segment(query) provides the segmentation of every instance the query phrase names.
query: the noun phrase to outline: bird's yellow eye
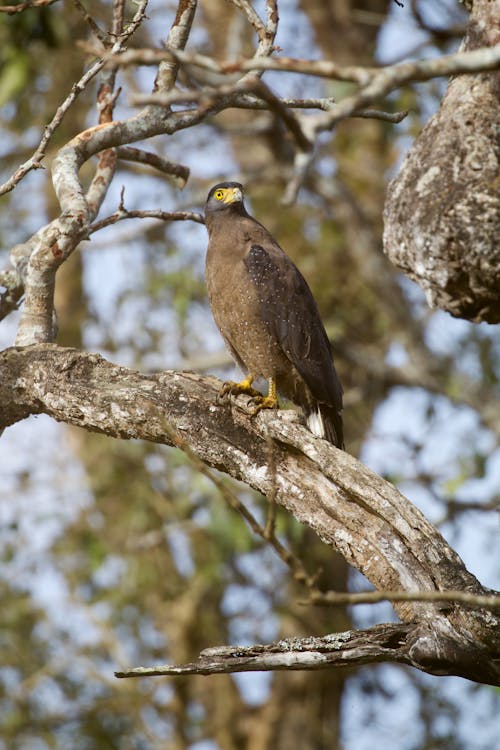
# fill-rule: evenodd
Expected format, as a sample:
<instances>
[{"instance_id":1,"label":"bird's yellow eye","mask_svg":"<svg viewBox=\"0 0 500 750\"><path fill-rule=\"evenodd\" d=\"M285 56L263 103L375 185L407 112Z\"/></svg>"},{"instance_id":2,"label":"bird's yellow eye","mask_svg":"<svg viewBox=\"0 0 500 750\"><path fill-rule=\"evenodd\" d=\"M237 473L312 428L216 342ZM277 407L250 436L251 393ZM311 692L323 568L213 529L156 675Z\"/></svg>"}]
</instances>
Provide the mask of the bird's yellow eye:
<instances>
[{"instance_id":1,"label":"bird's yellow eye","mask_svg":"<svg viewBox=\"0 0 500 750\"><path fill-rule=\"evenodd\" d=\"M222 200L224 196L224 191L222 190L217 190L214 195L215 195L216 200Z\"/></svg>"}]
</instances>

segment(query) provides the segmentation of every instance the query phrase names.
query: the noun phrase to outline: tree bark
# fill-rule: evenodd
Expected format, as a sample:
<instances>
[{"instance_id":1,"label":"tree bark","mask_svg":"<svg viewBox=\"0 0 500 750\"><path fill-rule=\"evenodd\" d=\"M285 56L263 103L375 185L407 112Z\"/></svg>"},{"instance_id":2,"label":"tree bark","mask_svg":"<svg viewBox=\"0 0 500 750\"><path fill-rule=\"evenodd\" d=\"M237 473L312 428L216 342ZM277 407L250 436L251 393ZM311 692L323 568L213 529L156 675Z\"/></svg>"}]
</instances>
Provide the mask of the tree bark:
<instances>
[{"instance_id":1,"label":"tree bark","mask_svg":"<svg viewBox=\"0 0 500 750\"><path fill-rule=\"evenodd\" d=\"M487 593L433 526L394 487L352 457L315 437L299 424L296 412L249 414L244 397L218 406L215 400L221 381L189 373L169 372L147 375L115 365L96 355L44 344L23 348L12 348L0 353L0 427L5 427L33 414L45 413L57 420L123 439L142 439L182 447L187 446L204 462L241 480L275 500L313 530L380 589L412 592L461 590L477 594ZM500 619L494 611L456 603L404 602L394 605L403 622L417 623L408 642L408 659L414 666L434 674L456 674L481 682L500 684Z\"/></svg>"},{"instance_id":2,"label":"tree bark","mask_svg":"<svg viewBox=\"0 0 500 750\"><path fill-rule=\"evenodd\" d=\"M498 178L500 171L500 136L498 126L500 98L500 72L456 76L451 80L439 110L427 124L406 157L398 175L389 185L385 209L384 248L391 261L421 286L430 305L472 321L500 322L500 247L498 241L500 234L500 194ZM496 46L500 41L500 0L475 0L464 43L465 50Z\"/></svg>"}]
</instances>

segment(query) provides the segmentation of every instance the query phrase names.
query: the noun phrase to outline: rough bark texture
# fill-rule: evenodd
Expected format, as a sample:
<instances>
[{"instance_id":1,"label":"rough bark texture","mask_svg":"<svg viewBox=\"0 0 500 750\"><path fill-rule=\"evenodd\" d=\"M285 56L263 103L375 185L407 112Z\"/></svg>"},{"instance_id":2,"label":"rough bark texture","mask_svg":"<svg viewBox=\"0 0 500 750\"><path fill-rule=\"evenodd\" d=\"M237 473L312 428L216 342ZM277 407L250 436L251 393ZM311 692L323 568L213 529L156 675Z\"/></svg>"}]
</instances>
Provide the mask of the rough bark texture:
<instances>
[{"instance_id":1,"label":"rough bark texture","mask_svg":"<svg viewBox=\"0 0 500 750\"><path fill-rule=\"evenodd\" d=\"M500 322L500 310L500 150L499 108L500 102L500 72L456 76L451 80L440 108L420 134L406 158L399 174L389 186L385 209L384 247L386 253L393 262L422 287L431 306L442 308L455 316L477 321ZM496 45L500 40L500 0L475 0L464 45L467 50Z\"/></svg>"},{"instance_id":2,"label":"rough bark texture","mask_svg":"<svg viewBox=\"0 0 500 750\"><path fill-rule=\"evenodd\" d=\"M381 590L428 591L461 590L481 594L486 592L433 526L394 487L347 454L318 439L299 424L295 413L262 413L251 419L241 396L235 405L215 405L220 381L188 373L170 372L148 375L114 365L99 356L48 344L5 350L0 356L0 429L33 414L45 413L58 420L123 439L136 438L181 446L186 443L203 461L243 481L266 495L273 493L277 501L313 530ZM394 607L404 622L418 623L406 641L406 659L416 667L434 674L457 674L477 681L500 684L500 620L494 612L465 605L406 601Z\"/></svg>"}]
</instances>

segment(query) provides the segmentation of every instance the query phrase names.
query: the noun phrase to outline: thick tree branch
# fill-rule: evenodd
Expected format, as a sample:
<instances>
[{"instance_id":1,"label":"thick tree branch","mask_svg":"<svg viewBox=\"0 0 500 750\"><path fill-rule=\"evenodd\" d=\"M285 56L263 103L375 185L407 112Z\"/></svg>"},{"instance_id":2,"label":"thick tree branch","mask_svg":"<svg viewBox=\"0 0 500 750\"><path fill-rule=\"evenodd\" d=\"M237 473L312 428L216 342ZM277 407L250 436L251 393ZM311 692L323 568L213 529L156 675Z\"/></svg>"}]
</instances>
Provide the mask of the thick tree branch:
<instances>
[{"instance_id":1,"label":"thick tree branch","mask_svg":"<svg viewBox=\"0 0 500 750\"><path fill-rule=\"evenodd\" d=\"M416 626L404 624L382 624L366 630L350 631L328 635L324 637L312 637L285 639L266 645L256 645L248 647L217 647L205 649L196 662L183 665L166 665L147 667L139 667L115 673L118 678L154 676L197 674L205 675L245 671L267 671L298 669L316 670L337 667L350 667L379 662L387 662L411 664L411 658L408 653L407 643Z\"/></svg>"},{"instance_id":2,"label":"thick tree branch","mask_svg":"<svg viewBox=\"0 0 500 750\"><path fill-rule=\"evenodd\" d=\"M120 438L137 438L173 445L187 445L200 460L243 481L266 495L273 493L275 502L288 509L299 521L309 526L366 576L377 589L389 591L462 591L480 595L490 595L466 569L460 559L423 515L392 486L349 455L314 437L299 424L295 412L261 413L252 419L242 397L232 405L216 405L220 381L188 373L170 372L147 375L114 365L97 355L47 345L7 350L0 355L0 426L7 426L32 414L45 413L58 420ZM412 663L435 673L458 674L480 681L500 683L500 618L491 610L455 603L418 602L397 603L394 608L405 622L418 622L411 648ZM269 461L269 441L272 440L273 462Z\"/></svg>"},{"instance_id":3,"label":"thick tree branch","mask_svg":"<svg viewBox=\"0 0 500 750\"><path fill-rule=\"evenodd\" d=\"M432 674L433 670L414 658L417 651L414 647L421 635L419 624L381 624L365 630L359 630L330 634L324 637L312 637L285 639L266 645L205 648L197 662L180 665L165 665L149 667L139 667L115 673L117 678L198 674L204 675L253 671L300 670L315 670L344 667L351 667L382 662L406 664ZM494 685L497 678L492 672Z\"/></svg>"}]
</instances>

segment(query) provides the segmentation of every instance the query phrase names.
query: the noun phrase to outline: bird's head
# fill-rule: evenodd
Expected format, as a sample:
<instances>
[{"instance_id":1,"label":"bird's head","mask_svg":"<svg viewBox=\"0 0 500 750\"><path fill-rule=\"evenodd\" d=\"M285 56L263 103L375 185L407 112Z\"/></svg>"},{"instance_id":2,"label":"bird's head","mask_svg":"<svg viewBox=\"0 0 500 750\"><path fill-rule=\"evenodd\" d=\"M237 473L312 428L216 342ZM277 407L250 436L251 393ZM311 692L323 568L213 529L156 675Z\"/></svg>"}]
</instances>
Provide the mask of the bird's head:
<instances>
[{"instance_id":1,"label":"bird's head","mask_svg":"<svg viewBox=\"0 0 500 750\"><path fill-rule=\"evenodd\" d=\"M209 214L218 211L237 207L240 211L244 211L243 202L243 188L241 184L236 182L223 182L212 187L208 195L205 210Z\"/></svg>"}]
</instances>

